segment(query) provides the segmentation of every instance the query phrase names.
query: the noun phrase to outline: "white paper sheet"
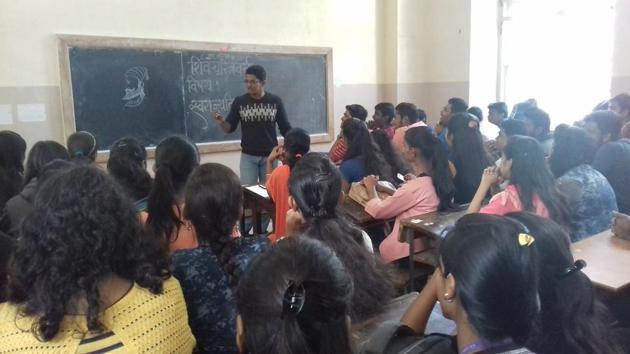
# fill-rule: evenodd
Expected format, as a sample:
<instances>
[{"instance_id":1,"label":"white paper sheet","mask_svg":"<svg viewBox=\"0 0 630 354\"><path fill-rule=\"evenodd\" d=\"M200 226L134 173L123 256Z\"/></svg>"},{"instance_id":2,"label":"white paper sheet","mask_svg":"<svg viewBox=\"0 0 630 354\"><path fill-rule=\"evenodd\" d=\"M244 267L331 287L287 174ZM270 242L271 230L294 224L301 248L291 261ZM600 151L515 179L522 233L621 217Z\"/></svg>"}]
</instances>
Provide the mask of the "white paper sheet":
<instances>
[{"instance_id":1,"label":"white paper sheet","mask_svg":"<svg viewBox=\"0 0 630 354\"><path fill-rule=\"evenodd\" d=\"M259 185L252 185L252 186L245 187L252 192L253 192L265 198L269 198L269 195L266 189Z\"/></svg>"},{"instance_id":2,"label":"white paper sheet","mask_svg":"<svg viewBox=\"0 0 630 354\"><path fill-rule=\"evenodd\" d=\"M8 125L13 124L13 120L12 105L10 104L0 104L0 125Z\"/></svg>"},{"instance_id":3,"label":"white paper sheet","mask_svg":"<svg viewBox=\"0 0 630 354\"><path fill-rule=\"evenodd\" d=\"M17 114L19 122L41 122L46 121L46 104L17 104Z\"/></svg>"}]
</instances>

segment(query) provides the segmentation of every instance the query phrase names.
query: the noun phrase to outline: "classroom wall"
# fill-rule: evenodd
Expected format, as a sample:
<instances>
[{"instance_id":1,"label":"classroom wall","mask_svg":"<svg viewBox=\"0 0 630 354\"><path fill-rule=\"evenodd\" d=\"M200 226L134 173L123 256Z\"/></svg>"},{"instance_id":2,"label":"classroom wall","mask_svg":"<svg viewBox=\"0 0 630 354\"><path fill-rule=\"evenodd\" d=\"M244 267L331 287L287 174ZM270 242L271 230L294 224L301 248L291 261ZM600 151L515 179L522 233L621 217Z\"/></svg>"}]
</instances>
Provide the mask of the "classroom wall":
<instances>
[{"instance_id":1,"label":"classroom wall","mask_svg":"<svg viewBox=\"0 0 630 354\"><path fill-rule=\"evenodd\" d=\"M337 133L345 104L357 102L372 108L377 101L380 90L377 84L376 35L375 10L386 1L368 0L275 0L271 2L218 0L209 1L199 0L178 1L174 0L136 0L132 2L120 0L78 0L48 1L26 0L14 1L0 0L0 110L0 129L12 129L23 135L30 144L42 139L62 140L62 134L56 33L189 40L198 41L333 47L335 128ZM225 164L238 171L238 152L205 155L202 161L215 161ZM327 150L329 144L319 144L313 150ZM45 121L21 121L41 118L44 112Z\"/></svg>"},{"instance_id":2,"label":"classroom wall","mask_svg":"<svg viewBox=\"0 0 630 354\"><path fill-rule=\"evenodd\" d=\"M630 0L617 0L616 7L616 17L614 30L615 36L613 58L613 70L611 84L611 90L613 95L623 92L630 93L630 5Z\"/></svg>"}]
</instances>

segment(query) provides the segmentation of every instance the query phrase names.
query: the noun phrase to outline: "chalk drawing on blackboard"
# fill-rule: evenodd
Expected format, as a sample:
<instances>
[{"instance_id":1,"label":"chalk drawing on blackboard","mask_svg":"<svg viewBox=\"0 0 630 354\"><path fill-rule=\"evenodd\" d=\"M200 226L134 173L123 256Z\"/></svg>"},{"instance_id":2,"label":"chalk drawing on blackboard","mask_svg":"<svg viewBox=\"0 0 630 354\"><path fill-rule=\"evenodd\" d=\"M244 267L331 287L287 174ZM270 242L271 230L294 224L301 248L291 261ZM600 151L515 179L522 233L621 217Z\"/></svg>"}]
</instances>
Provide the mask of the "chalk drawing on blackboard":
<instances>
[{"instance_id":1,"label":"chalk drawing on blackboard","mask_svg":"<svg viewBox=\"0 0 630 354\"><path fill-rule=\"evenodd\" d=\"M126 82L125 95L122 99L125 103L123 106L133 108L140 106L146 96L144 89L144 82L149 80L148 69L145 67L135 66L125 71L124 77Z\"/></svg>"}]
</instances>

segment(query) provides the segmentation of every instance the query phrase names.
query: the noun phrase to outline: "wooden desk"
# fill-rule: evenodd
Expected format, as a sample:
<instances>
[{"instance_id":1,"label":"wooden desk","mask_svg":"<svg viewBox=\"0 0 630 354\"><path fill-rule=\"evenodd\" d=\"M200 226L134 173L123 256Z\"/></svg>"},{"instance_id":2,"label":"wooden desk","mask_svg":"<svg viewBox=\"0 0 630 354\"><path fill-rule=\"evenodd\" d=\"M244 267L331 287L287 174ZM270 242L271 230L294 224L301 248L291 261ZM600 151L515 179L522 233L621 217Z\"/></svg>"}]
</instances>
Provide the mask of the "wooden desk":
<instances>
[{"instance_id":1,"label":"wooden desk","mask_svg":"<svg viewBox=\"0 0 630 354\"><path fill-rule=\"evenodd\" d=\"M255 235L266 233L266 230L262 230L261 219L261 215L265 212L273 217L275 214L275 205L272 199L268 195L266 189L259 186L243 186L244 209L250 209L252 220L254 233ZM240 225L242 232L245 232L245 210L244 210ZM272 228L275 232L275 223Z\"/></svg>"},{"instance_id":2,"label":"wooden desk","mask_svg":"<svg viewBox=\"0 0 630 354\"><path fill-rule=\"evenodd\" d=\"M399 237L399 242L407 242L409 245L410 256L409 257L409 274L410 278L409 285L409 291L413 290L414 268L416 262L430 265L434 267L437 266L437 247L446 228L455 224L457 220L466 214L466 209L443 212L435 212L417 216L402 220ZM417 254L415 250L417 241L424 242L425 249Z\"/></svg>"},{"instance_id":3,"label":"wooden desk","mask_svg":"<svg viewBox=\"0 0 630 354\"><path fill-rule=\"evenodd\" d=\"M419 295L419 292L412 292L394 299L386 305L384 311L380 314L370 319L358 324L353 324L352 329L353 333L358 337L359 347L367 341L374 330L382 323L386 321L400 321L406 311Z\"/></svg>"},{"instance_id":4,"label":"wooden desk","mask_svg":"<svg viewBox=\"0 0 630 354\"><path fill-rule=\"evenodd\" d=\"M586 261L587 265L582 271L589 277L595 286L602 289L610 292L617 293L625 289L630 289L630 241L615 237L612 233L610 229L594 236L584 239L573 244L571 248L574 258Z\"/></svg>"},{"instance_id":5,"label":"wooden desk","mask_svg":"<svg viewBox=\"0 0 630 354\"><path fill-rule=\"evenodd\" d=\"M349 197L345 197L343 202L339 206L339 211L357 225L363 229L369 228L370 227L383 225L387 221L385 220L375 219L369 214L365 211L364 207Z\"/></svg>"}]
</instances>

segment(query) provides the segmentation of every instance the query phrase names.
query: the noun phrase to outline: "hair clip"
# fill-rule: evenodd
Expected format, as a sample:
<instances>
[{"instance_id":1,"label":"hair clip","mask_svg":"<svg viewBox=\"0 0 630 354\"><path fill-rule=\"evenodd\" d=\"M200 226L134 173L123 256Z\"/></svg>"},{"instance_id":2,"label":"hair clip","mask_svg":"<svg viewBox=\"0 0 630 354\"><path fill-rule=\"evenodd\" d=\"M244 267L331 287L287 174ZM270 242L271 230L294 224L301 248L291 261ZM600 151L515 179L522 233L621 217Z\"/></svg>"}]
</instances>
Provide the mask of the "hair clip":
<instances>
[{"instance_id":1,"label":"hair clip","mask_svg":"<svg viewBox=\"0 0 630 354\"><path fill-rule=\"evenodd\" d=\"M535 239L534 237L526 233L519 233L518 237L518 241L520 246L525 246L529 247L530 246L534 243Z\"/></svg>"},{"instance_id":2,"label":"hair clip","mask_svg":"<svg viewBox=\"0 0 630 354\"><path fill-rule=\"evenodd\" d=\"M303 308L305 301L305 289L303 284L296 285L294 281L290 280L289 285L284 294L283 301L282 319L287 315L297 316Z\"/></svg>"},{"instance_id":3,"label":"hair clip","mask_svg":"<svg viewBox=\"0 0 630 354\"><path fill-rule=\"evenodd\" d=\"M583 260L579 259L574 262L572 266L566 267L561 275L561 277L565 277L570 275L582 269L586 266L586 262Z\"/></svg>"},{"instance_id":4,"label":"hair clip","mask_svg":"<svg viewBox=\"0 0 630 354\"><path fill-rule=\"evenodd\" d=\"M303 155L301 154L297 154L296 153L295 158L298 159L302 158Z\"/></svg>"}]
</instances>

